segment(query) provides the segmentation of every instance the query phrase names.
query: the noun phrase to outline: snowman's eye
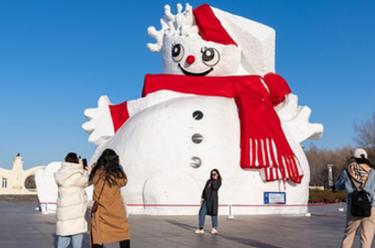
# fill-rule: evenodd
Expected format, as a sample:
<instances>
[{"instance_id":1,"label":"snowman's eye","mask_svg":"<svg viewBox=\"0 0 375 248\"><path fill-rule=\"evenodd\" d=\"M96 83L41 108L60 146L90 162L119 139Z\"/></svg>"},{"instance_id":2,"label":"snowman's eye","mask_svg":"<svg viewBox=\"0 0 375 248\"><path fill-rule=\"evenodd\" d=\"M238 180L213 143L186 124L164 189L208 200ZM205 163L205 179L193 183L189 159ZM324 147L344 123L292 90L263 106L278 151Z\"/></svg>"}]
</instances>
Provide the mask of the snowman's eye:
<instances>
[{"instance_id":1,"label":"snowman's eye","mask_svg":"<svg viewBox=\"0 0 375 248\"><path fill-rule=\"evenodd\" d=\"M201 49L202 56L202 60L204 64L211 67L217 64L220 60L220 54L217 49L213 48L207 48L205 47Z\"/></svg>"},{"instance_id":2,"label":"snowman's eye","mask_svg":"<svg viewBox=\"0 0 375 248\"><path fill-rule=\"evenodd\" d=\"M176 62L177 62L181 61L184 55L184 47L180 44L176 44L172 46L172 59Z\"/></svg>"}]
</instances>

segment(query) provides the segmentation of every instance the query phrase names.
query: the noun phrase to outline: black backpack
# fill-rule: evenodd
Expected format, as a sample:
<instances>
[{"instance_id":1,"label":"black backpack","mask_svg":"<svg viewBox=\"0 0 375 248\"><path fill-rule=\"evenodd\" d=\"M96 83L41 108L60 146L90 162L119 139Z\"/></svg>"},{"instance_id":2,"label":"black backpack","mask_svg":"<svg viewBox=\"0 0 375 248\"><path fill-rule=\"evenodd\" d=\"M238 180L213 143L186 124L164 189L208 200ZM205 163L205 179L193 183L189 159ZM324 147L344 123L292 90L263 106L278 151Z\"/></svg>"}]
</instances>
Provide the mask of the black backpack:
<instances>
[{"instance_id":1,"label":"black backpack","mask_svg":"<svg viewBox=\"0 0 375 248\"><path fill-rule=\"evenodd\" d=\"M352 179L349 173L347 171L350 180L353 186L354 190L352 194L351 211L352 216L357 217L369 217L371 214L371 203L369 199L369 194L363 189L359 190L352 180Z\"/></svg>"}]
</instances>

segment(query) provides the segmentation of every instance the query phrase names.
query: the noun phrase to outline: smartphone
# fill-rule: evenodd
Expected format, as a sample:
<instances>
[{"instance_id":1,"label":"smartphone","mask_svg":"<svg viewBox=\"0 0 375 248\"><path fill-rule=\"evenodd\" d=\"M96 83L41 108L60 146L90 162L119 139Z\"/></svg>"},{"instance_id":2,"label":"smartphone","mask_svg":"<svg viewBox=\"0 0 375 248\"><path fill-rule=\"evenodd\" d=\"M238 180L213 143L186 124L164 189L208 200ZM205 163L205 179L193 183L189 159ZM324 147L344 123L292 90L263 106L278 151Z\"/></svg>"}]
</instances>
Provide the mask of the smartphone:
<instances>
[{"instance_id":1,"label":"smartphone","mask_svg":"<svg viewBox=\"0 0 375 248\"><path fill-rule=\"evenodd\" d=\"M86 169L88 165L87 164L87 159L85 158L83 159L82 160L83 168Z\"/></svg>"}]
</instances>

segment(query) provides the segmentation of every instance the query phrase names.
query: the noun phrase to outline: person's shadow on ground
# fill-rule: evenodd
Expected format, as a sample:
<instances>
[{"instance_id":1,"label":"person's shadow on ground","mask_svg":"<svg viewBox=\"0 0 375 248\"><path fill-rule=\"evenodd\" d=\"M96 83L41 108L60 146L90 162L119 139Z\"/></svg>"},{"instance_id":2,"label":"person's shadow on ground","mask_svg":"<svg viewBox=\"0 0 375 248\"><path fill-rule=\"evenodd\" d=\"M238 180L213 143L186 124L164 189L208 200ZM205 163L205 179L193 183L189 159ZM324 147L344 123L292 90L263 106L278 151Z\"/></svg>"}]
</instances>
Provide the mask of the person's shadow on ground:
<instances>
[{"instance_id":1,"label":"person's shadow on ground","mask_svg":"<svg viewBox=\"0 0 375 248\"><path fill-rule=\"evenodd\" d=\"M281 248L283 247L272 245L273 244L269 244L253 239L248 239L237 237L232 237L220 234L219 235L219 236L225 239L229 240L246 245L253 247L260 248Z\"/></svg>"},{"instance_id":2,"label":"person's shadow on ground","mask_svg":"<svg viewBox=\"0 0 375 248\"><path fill-rule=\"evenodd\" d=\"M242 238L238 237L233 237L221 234L219 234L216 236L235 242L245 245L258 248L282 248L282 247L271 245L273 244L268 244L257 240L251 239ZM195 229L196 227L194 226L179 222L172 220L167 220L167 222L171 224L179 227L183 229L191 231Z\"/></svg>"}]
</instances>

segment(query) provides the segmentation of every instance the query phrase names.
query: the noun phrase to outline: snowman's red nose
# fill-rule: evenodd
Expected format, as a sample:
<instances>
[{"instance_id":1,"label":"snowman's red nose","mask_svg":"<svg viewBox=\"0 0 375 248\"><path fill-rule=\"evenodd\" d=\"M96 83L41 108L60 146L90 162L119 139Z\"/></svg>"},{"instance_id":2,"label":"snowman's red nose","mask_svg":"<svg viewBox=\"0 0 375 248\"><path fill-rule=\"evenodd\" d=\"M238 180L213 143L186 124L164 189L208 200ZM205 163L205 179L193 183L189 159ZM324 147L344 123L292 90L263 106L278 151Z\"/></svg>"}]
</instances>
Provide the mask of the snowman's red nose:
<instances>
[{"instance_id":1,"label":"snowman's red nose","mask_svg":"<svg viewBox=\"0 0 375 248\"><path fill-rule=\"evenodd\" d=\"M194 63L195 61L195 57L192 55L188 55L186 59L186 63L190 65Z\"/></svg>"}]
</instances>

